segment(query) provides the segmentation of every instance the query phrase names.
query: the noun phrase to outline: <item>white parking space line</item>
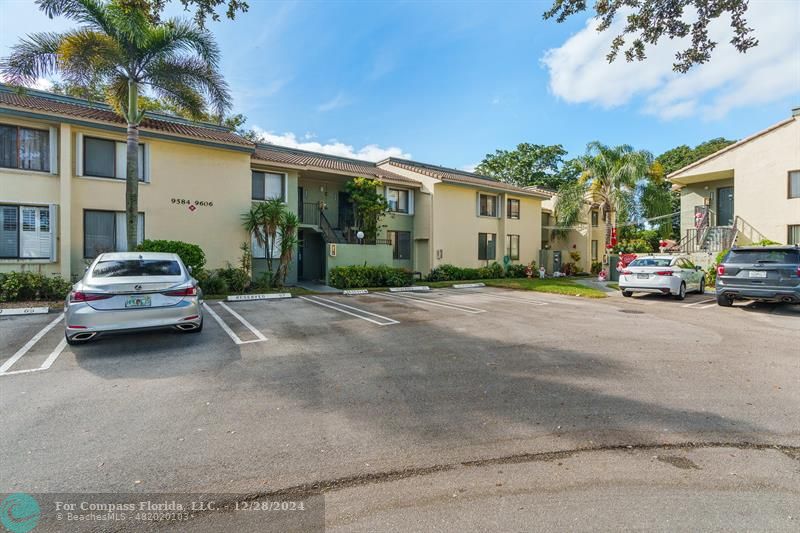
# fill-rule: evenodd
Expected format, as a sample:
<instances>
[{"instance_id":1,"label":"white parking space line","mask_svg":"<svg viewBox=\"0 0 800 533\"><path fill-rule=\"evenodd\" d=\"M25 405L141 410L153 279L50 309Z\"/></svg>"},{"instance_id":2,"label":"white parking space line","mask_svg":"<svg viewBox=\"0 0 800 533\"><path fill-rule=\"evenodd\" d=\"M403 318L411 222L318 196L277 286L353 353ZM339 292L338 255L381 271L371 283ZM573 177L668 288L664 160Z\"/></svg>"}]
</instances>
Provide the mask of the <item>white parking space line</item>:
<instances>
[{"instance_id":1,"label":"white parking space line","mask_svg":"<svg viewBox=\"0 0 800 533\"><path fill-rule=\"evenodd\" d=\"M461 311L472 314L476 314L486 312L486 310L452 303L435 301L429 298L411 296L407 294L395 293L391 294L385 293L384 294L376 293L372 296L388 299L410 300L421 304L441 307Z\"/></svg>"},{"instance_id":2,"label":"white parking space line","mask_svg":"<svg viewBox=\"0 0 800 533\"><path fill-rule=\"evenodd\" d=\"M12 371L8 371L0 374L0 376L14 375L30 373L41 371L49 369L65 348L67 344L66 339L62 338L58 345L54 349L45 361L40 367L36 368Z\"/></svg>"},{"instance_id":3,"label":"white parking space line","mask_svg":"<svg viewBox=\"0 0 800 533\"><path fill-rule=\"evenodd\" d=\"M395 324L399 324L399 321L374 313L329 299L316 296L301 296L298 298L342 313L382 326ZM361 315L369 315L380 319L380 321ZM361 314L349 311L347 309L353 310Z\"/></svg>"},{"instance_id":4,"label":"white parking space line","mask_svg":"<svg viewBox=\"0 0 800 533\"><path fill-rule=\"evenodd\" d=\"M203 305L204 307L211 315L220 326L228 335L232 339L235 344L239 345L260 342L262 342L262 339L256 339L248 341L242 341L219 316L208 304L204 302Z\"/></svg>"},{"instance_id":5,"label":"white parking space line","mask_svg":"<svg viewBox=\"0 0 800 533\"><path fill-rule=\"evenodd\" d=\"M0 367L0 375L7 374L8 369L10 368L22 357L45 335L63 319L64 315L61 313L34 336L13 355L4 363Z\"/></svg>"},{"instance_id":6,"label":"white parking space line","mask_svg":"<svg viewBox=\"0 0 800 533\"><path fill-rule=\"evenodd\" d=\"M476 292L471 294L473 294L477 296L496 299L519 302L531 305L540 306L548 305L548 302L539 301L539 300L511 296L491 293L484 293Z\"/></svg>"},{"instance_id":7,"label":"white parking space line","mask_svg":"<svg viewBox=\"0 0 800 533\"><path fill-rule=\"evenodd\" d=\"M266 337L244 318L224 303L220 302L220 306L227 310L229 313L237 319L255 335L258 339L262 341L266 341L268 339Z\"/></svg>"},{"instance_id":8,"label":"white parking space line","mask_svg":"<svg viewBox=\"0 0 800 533\"><path fill-rule=\"evenodd\" d=\"M682 305L681 307L685 307L683 308L698 306L702 304L707 304L711 302L715 302L715 299L705 299L707 300L703 300ZM707 306L705 307L698 307L701 308L706 308L711 306Z\"/></svg>"}]
</instances>

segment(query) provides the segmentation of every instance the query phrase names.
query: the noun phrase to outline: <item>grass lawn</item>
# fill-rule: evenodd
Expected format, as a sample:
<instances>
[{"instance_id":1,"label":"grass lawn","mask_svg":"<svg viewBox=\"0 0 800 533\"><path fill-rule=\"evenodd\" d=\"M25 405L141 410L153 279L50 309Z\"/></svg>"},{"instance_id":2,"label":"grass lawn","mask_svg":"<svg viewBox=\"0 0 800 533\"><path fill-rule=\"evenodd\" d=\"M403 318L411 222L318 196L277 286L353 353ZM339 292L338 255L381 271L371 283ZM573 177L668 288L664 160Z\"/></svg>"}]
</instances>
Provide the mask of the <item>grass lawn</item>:
<instances>
[{"instance_id":1,"label":"grass lawn","mask_svg":"<svg viewBox=\"0 0 800 533\"><path fill-rule=\"evenodd\" d=\"M594 288L582 285L569 278L548 278L544 279L534 278L530 279L524 278L503 278L501 279L491 279L467 281L425 282L418 282L418 284L427 285L433 288L442 287L449 287L454 284L461 283L482 282L488 286L550 293L591 298L603 298L607 296L604 292Z\"/></svg>"},{"instance_id":2,"label":"grass lawn","mask_svg":"<svg viewBox=\"0 0 800 533\"><path fill-rule=\"evenodd\" d=\"M618 283L608 283L606 286L611 289L618 290L619 290L619 286Z\"/></svg>"}]
</instances>

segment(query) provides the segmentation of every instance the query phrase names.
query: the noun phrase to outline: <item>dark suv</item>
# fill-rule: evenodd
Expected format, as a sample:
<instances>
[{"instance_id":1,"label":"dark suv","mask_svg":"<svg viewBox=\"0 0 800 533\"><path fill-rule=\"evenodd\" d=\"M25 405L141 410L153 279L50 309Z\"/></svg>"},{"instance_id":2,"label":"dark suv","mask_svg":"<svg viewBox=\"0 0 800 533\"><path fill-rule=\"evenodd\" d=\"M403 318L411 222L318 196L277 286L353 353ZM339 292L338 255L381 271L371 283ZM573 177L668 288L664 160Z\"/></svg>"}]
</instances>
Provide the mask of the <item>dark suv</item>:
<instances>
[{"instance_id":1,"label":"dark suv","mask_svg":"<svg viewBox=\"0 0 800 533\"><path fill-rule=\"evenodd\" d=\"M796 246L737 247L730 250L717 267L716 290L718 304L722 306L731 306L734 299L741 299L763 301L800 303L800 247Z\"/></svg>"}]
</instances>

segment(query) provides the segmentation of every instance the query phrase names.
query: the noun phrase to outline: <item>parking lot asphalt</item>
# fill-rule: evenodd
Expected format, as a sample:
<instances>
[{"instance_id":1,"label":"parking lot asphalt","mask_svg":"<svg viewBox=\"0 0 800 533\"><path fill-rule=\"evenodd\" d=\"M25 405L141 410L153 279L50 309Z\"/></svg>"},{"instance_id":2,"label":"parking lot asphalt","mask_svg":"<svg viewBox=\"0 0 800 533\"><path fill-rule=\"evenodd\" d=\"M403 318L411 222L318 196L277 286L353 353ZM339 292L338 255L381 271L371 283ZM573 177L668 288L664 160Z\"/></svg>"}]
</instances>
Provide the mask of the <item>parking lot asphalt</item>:
<instances>
[{"instance_id":1,"label":"parking lot asphalt","mask_svg":"<svg viewBox=\"0 0 800 533\"><path fill-rule=\"evenodd\" d=\"M709 295L690 295L683 301L652 295L596 300L528 292L487 288L434 290L429 293L376 293L358 296L324 295L269 301L229 302L207 301L203 333L159 332L109 336L83 346L64 346L60 314L0 318L0 492L97 491L264 492L362 475L378 481L383 473L528 456L549 452L702 443L720 447L749 444L792 448L800 445L800 306L737 303L733 308L719 308ZM791 481L800 489L800 469L795 458ZM603 467L595 465L585 473L593 479Z\"/></svg>"}]
</instances>

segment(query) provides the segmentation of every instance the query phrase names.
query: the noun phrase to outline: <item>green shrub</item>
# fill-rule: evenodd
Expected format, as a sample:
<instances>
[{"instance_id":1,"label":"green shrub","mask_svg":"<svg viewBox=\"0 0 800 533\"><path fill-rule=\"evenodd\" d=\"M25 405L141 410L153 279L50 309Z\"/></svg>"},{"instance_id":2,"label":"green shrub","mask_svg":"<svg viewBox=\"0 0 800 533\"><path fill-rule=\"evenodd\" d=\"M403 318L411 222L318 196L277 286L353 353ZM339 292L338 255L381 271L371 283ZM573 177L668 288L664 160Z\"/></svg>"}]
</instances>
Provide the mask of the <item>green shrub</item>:
<instances>
[{"instance_id":1,"label":"green shrub","mask_svg":"<svg viewBox=\"0 0 800 533\"><path fill-rule=\"evenodd\" d=\"M204 271L197 279L202 290L205 295L224 295L228 294L229 290L228 284L224 278L218 275L216 271Z\"/></svg>"},{"instance_id":2,"label":"green shrub","mask_svg":"<svg viewBox=\"0 0 800 533\"><path fill-rule=\"evenodd\" d=\"M615 245L612 249L614 253L655 253L651 243L643 239L631 239L633 240L622 241Z\"/></svg>"},{"instance_id":3,"label":"green shrub","mask_svg":"<svg viewBox=\"0 0 800 533\"><path fill-rule=\"evenodd\" d=\"M501 264L495 262L488 266L477 268L463 268L448 264L438 266L431 271L426 279L429 281L458 281L482 279L494 279L504 277L506 273ZM524 264L522 267L523 274L519 277L524 277ZM516 269L520 265L511 265Z\"/></svg>"},{"instance_id":4,"label":"green shrub","mask_svg":"<svg viewBox=\"0 0 800 533\"><path fill-rule=\"evenodd\" d=\"M590 270L592 275L598 275L603 269L603 265L601 262L597 261L593 261L591 264L591 268Z\"/></svg>"},{"instance_id":5,"label":"green shrub","mask_svg":"<svg viewBox=\"0 0 800 533\"><path fill-rule=\"evenodd\" d=\"M72 284L58 276L47 276L31 272L9 272L0 274L0 301L54 300L64 299L71 289Z\"/></svg>"},{"instance_id":6,"label":"green shrub","mask_svg":"<svg viewBox=\"0 0 800 533\"><path fill-rule=\"evenodd\" d=\"M224 280L227 285L229 290L234 293L243 293L250 285L250 278L247 272L229 265L229 266L214 271L215 275Z\"/></svg>"},{"instance_id":7,"label":"green shrub","mask_svg":"<svg viewBox=\"0 0 800 533\"><path fill-rule=\"evenodd\" d=\"M492 279L501 278L505 276L505 272L502 266L499 263L495 262L488 266L478 268L478 279Z\"/></svg>"},{"instance_id":8,"label":"green shrub","mask_svg":"<svg viewBox=\"0 0 800 533\"><path fill-rule=\"evenodd\" d=\"M180 241L164 240L145 240L136 247L137 251L174 253L178 255L187 267L191 267L193 275L197 275L201 273L206 263L206 258L202 249L197 245Z\"/></svg>"},{"instance_id":9,"label":"green shrub","mask_svg":"<svg viewBox=\"0 0 800 533\"><path fill-rule=\"evenodd\" d=\"M346 289L372 287L410 286L413 282L413 273L409 270L382 265L371 266L367 265L353 265L332 268L329 273L329 285L341 289Z\"/></svg>"}]
</instances>

